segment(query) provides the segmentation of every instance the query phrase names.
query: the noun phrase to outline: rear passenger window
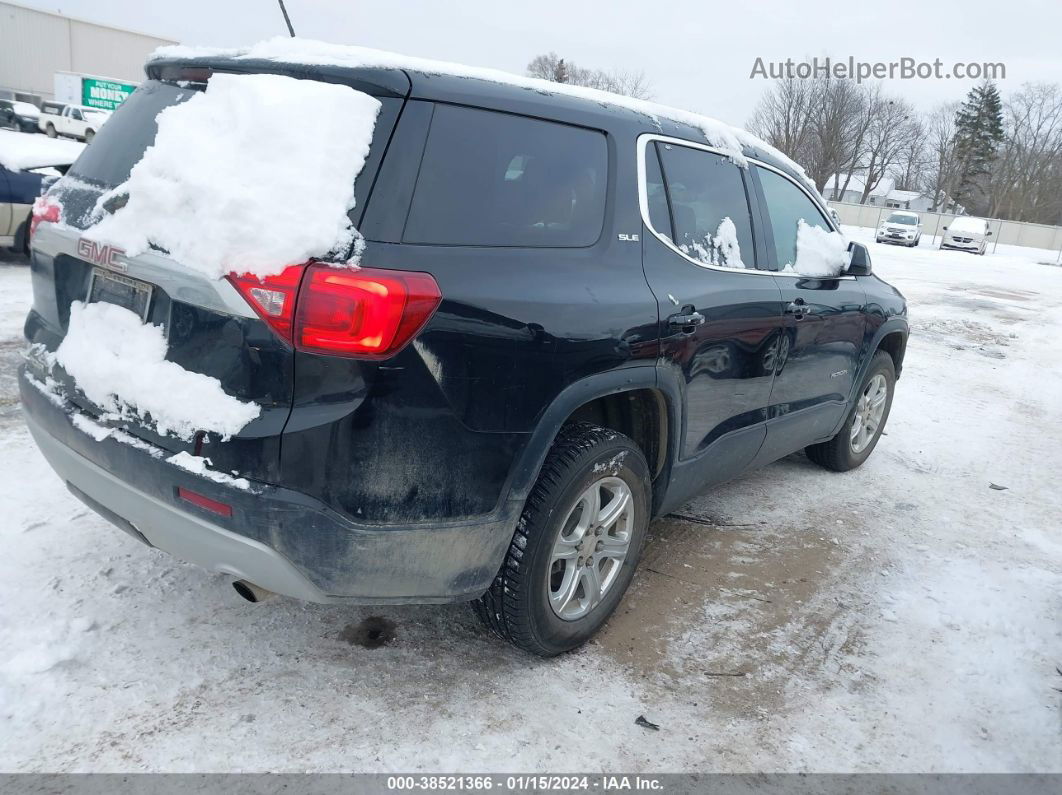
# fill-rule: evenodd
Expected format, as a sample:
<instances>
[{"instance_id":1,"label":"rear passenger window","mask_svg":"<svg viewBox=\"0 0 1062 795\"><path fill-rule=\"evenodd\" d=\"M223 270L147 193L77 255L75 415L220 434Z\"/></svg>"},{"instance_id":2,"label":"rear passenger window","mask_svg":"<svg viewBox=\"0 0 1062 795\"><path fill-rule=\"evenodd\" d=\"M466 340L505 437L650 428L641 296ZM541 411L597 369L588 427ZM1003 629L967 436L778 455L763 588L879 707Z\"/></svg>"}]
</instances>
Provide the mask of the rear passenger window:
<instances>
[{"instance_id":1,"label":"rear passenger window","mask_svg":"<svg viewBox=\"0 0 1062 795\"><path fill-rule=\"evenodd\" d=\"M654 144L646 147L645 156L646 186L647 207L651 226L655 232L673 242L673 232L664 182L656 149Z\"/></svg>"},{"instance_id":2,"label":"rear passenger window","mask_svg":"<svg viewBox=\"0 0 1062 795\"><path fill-rule=\"evenodd\" d=\"M755 268L751 214L742 176L737 166L720 155L702 150L657 143L669 198L676 246L688 256L703 264L729 268Z\"/></svg>"},{"instance_id":3,"label":"rear passenger window","mask_svg":"<svg viewBox=\"0 0 1062 795\"><path fill-rule=\"evenodd\" d=\"M600 132L513 115L439 104L435 109L403 238L406 243L449 245L536 247L584 247L597 242L603 226L608 160L605 136Z\"/></svg>"},{"instance_id":4,"label":"rear passenger window","mask_svg":"<svg viewBox=\"0 0 1062 795\"><path fill-rule=\"evenodd\" d=\"M832 231L818 207L800 188L784 177L770 170L757 167L772 228L776 261L774 271L796 263L798 223L802 220L810 226Z\"/></svg>"}]
</instances>

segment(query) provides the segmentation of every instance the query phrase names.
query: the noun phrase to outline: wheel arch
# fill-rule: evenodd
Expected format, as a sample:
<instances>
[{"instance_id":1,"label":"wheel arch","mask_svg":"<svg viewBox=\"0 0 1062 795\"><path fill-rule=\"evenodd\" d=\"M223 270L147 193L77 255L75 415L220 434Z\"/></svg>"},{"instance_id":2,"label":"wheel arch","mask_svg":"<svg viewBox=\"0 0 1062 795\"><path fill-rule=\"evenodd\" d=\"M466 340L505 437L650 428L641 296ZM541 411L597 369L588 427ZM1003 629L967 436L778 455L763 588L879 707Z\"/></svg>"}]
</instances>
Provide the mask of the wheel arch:
<instances>
[{"instance_id":1,"label":"wheel arch","mask_svg":"<svg viewBox=\"0 0 1062 795\"><path fill-rule=\"evenodd\" d=\"M908 330L906 324L901 327L897 324L878 337L872 349L871 357L879 350L883 350L889 354L893 361L897 379L900 377L903 365L908 337Z\"/></svg>"},{"instance_id":2,"label":"wheel arch","mask_svg":"<svg viewBox=\"0 0 1062 795\"><path fill-rule=\"evenodd\" d=\"M884 322L876 331L855 375L845 414L834 429L833 434L839 432L844 423L847 414L854 402L875 355L879 350L883 350L889 354L893 362L897 379L901 373L909 332L909 325L905 317L892 317Z\"/></svg>"},{"instance_id":3,"label":"wheel arch","mask_svg":"<svg viewBox=\"0 0 1062 795\"><path fill-rule=\"evenodd\" d=\"M566 387L543 412L529 440L517 461L508 490L508 500L523 502L536 482L548 452L561 429L571 421L585 420L624 433L638 444L646 458L655 483L666 481L670 471L676 424L675 404L657 384L657 371L655 365L641 365L589 376ZM658 496L654 488L654 505Z\"/></svg>"}]
</instances>

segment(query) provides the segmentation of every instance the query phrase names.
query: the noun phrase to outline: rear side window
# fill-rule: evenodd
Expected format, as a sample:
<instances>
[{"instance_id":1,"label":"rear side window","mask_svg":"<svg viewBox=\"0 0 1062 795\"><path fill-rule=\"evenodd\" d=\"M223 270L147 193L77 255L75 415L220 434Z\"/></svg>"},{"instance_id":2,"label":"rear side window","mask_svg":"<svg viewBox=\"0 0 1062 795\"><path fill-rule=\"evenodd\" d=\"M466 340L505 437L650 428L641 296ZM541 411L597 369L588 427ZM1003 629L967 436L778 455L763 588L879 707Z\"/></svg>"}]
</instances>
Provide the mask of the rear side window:
<instances>
[{"instance_id":1,"label":"rear side window","mask_svg":"<svg viewBox=\"0 0 1062 795\"><path fill-rule=\"evenodd\" d=\"M409 243L448 245L534 247L585 247L597 242L603 226L608 160L605 137L601 132L519 116L441 104L435 109L403 237Z\"/></svg>"},{"instance_id":2,"label":"rear side window","mask_svg":"<svg viewBox=\"0 0 1062 795\"><path fill-rule=\"evenodd\" d=\"M669 198L676 245L688 256L704 264L728 268L755 268L755 260L750 209L741 172L738 167L721 155L697 149L657 143Z\"/></svg>"},{"instance_id":3,"label":"rear side window","mask_svg":"<svg viewBox=\"0 0 1062 795\"><path fill-rule=\"evenodd\" d=\"M796 262L798 223L802 220L810 226L817 227L827 231L831 229L818 207L802 190L789 180L770 170L757 167L758 172L772 228L777 270Z\"/></svg>"},{"instance_id":4,"label":"rear side window","mask_svg":"<svg viewBox=\"0 0 1062 795\"><path fill-rule=\"evenodd\" d=\"M656 233L673 242L673 233L665 186L655 145L651 145L646 148L645 155L646 189L647 208L651 225Z\"/></svg>"}]
</instances>

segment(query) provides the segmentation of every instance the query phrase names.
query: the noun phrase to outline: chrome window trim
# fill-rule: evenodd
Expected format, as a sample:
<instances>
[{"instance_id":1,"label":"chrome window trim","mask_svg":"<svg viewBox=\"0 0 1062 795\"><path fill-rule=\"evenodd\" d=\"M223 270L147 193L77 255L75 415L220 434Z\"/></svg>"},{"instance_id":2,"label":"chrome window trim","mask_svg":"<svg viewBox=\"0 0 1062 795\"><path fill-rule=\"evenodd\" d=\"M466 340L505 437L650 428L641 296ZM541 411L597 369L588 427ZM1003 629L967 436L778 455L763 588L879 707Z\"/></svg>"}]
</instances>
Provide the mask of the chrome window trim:
<instances>
[{"instance_id":1,"label":"chrome window trim","mask_svg":"<svg viewBox=\"0 0 1062 795\"><path fill-rule=\"evenodd\" d=\"M729 158L731 153L720 148L679 138L652 133L644 133L637 138L637 171L639 208L643 224L656 238L676 254L700 268L736 274L759 276L774 276L801 279L817 278L791 272L762 270L754 267L741 269L721 267L701 262L691 257L679 249L668 236L661 234L651 223L648 208L646 169L646 150L649 143L655 141L704 151ZM806 188L781 169L755 158L747 157L749 163L775 172L800 189L812 202L819 211L827 225L832 231L840 232L839 228L834 222L820 200ZM833 278L840 280L853 280L857 277L850 275L841 275ZM758 226L751 218L754 229Z\"/></svg>"}]
</instances>

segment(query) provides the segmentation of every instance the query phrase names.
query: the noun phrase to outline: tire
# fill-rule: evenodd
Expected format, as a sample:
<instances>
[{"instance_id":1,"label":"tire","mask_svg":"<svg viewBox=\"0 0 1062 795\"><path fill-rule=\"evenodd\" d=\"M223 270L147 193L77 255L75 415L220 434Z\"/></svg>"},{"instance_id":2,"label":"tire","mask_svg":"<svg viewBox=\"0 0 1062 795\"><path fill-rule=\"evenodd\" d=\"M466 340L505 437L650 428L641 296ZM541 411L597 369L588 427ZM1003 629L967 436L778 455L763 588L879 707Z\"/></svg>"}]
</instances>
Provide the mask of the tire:
<instances>
[{"instance_id":1,"label":"tire","mask_svg":"<svg viewBox=\"0 0 1062 795\"><path fill-rule=\"evenodd\" d=\"M829 441L807 447L805 451L810 460L828 469L840 472L852 470L862 465L874 450L884 429L891 409L896 379L894 362L887 352L878 350L875 354L857 393L857 397L840 431ZM874 428L873 435L860 446L853 437L854 424L864 409L864 398L878 376L884 379L885 394L882 412Z\"/></svg>"},{"instance_id":2,"label":"tire","mask_svg":"<svg viewBox=\"0 0 1062 795\"><path fill-rule=\"evenodd\" d=\"M651 484L648 466L640 449L626 435L582 421L563 427L549 452L538 479L529 496L504 561L490 589L473 604L473 610L491 631L524 651L545 657L554 656L581 646L598 631L618 605L633 576L646 534L651 502ZM585 535L579 533L595 486L600 497L615 488L613 499L621 498L626 486L629 507L594 536L594 521L586 521ZM596 606L588 598L587 581L592 570L606 587ZM626 536L626 553L621 562L600 552L608 538L621 545ZM578 566L585 548L595 557L593 565ZM571 553L574 560L557 560L554 553L561 549ZM584 539L583 544L566 544L561 536ZM558 608L566 591L572 597ZM605 500L601 513L613 503Z\"/></svg>"},{"instance_id":3,"label":"tire","mask_svg":"<svg viewBox=\"0 0 1062 795\"><path fill-rule=\"evenodd\" d=\"M85 143L89 143L94 139L95 131L91 129L87 129L84 135L84 139Z\"/></svg>"},{"instance_id":4,"label":"tire","mask_svg":"<svg viewBox=\"0 0 1062 795\"><path fill-rule=\"evenodd\" d=\"M48 124L47 122L45 133L51 138L57 138L57 133L56 129L50 121Z\"/></svg>"},{"instance_id":5,"label":"tire","mask_svg":"<svg viewBox=\"0 0 1062 795\"><path fill-rule=\"evenodd\" d=\"M14 249L21 252L28 258L30 254L29 235L29 219L26 219L16 232Z\"/></svg>"}]
</instances>

